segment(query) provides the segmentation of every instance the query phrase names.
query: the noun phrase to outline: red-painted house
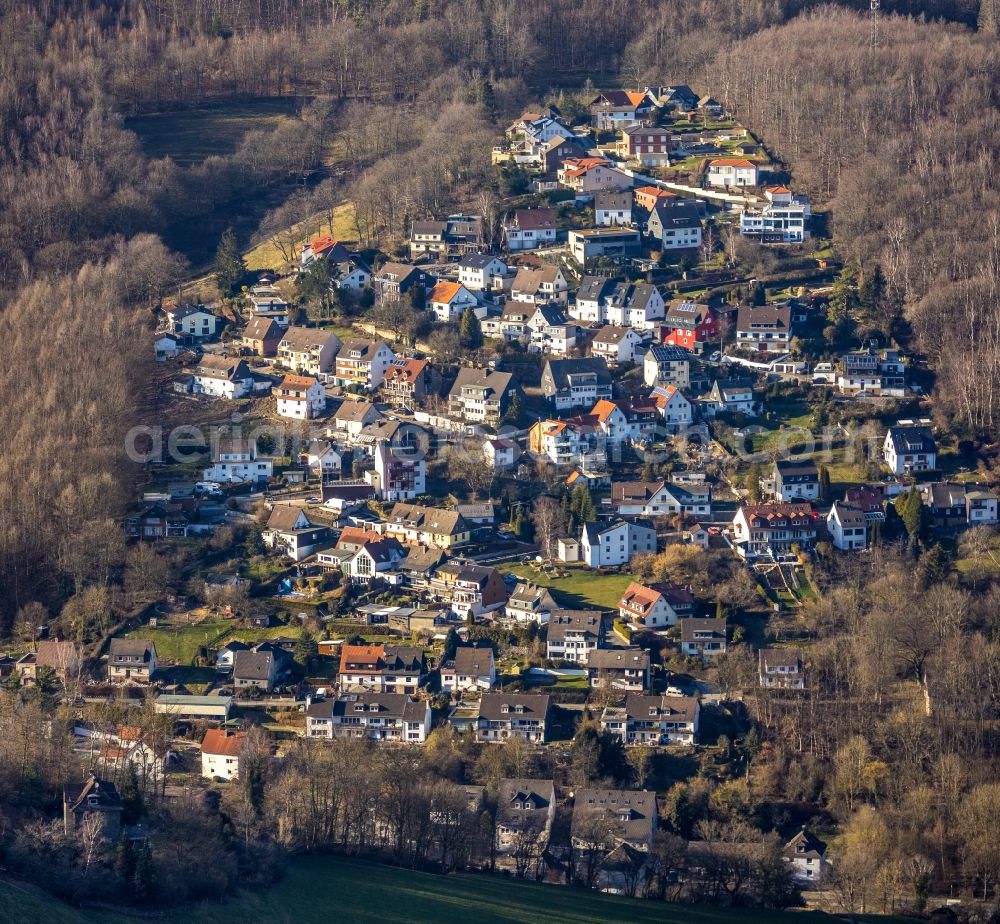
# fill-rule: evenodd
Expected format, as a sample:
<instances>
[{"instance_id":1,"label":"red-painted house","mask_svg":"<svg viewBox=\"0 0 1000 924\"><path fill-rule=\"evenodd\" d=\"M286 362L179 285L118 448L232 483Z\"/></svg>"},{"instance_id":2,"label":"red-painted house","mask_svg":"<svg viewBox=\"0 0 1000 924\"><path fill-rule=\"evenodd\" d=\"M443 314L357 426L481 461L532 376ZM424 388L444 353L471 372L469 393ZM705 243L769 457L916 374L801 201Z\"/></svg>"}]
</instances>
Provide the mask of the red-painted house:
<instances>
[{"instance_id":1,"label":"red-painted house","mask_svg":"<svg viewBox=\"0 0 1000 924\"><path fill-rule=\"evenodd\" d=\"M708 305L679 299L675 299L667 303L665 317L661 325L661 338L663 343L694 350L700 345L710 341L718 340L720 335L720 323L717 315Z\"/></svg>"}]
</instances>

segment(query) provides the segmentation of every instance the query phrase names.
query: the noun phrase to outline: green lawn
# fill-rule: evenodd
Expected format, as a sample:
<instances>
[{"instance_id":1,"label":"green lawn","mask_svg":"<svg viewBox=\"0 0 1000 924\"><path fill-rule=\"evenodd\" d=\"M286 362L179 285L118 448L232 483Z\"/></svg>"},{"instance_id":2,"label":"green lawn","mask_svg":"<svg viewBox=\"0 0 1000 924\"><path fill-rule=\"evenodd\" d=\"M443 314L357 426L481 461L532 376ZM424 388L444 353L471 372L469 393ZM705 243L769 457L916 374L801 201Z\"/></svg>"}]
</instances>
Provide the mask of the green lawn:
<instances>
[{"instance_id":1,"label":"green lawn","mask_svg":"<svg viewBox=\"0 0 1000 924\"><path fill-rule=\"evenodd\" d=\"M179 625L162 625L155 627L145 626L127 633L128 637L150 639L155 643L158 659L172 661L182 665L191 665L198 652L199 646L210 643L232 627L232 621L219 619Z\"/></svg>"},{"instance_id":2,"label":"green lawn","mask_svg":"<svg viewBox=\"0 0 1000 924\"><path fill-rule=\"evenodd\" d=\"M139 136L144 151L150 158L171 157L180 165L198 164L211 156L223 156L235 153L248 131L259 129L270 130L282 121L294 115L295 103L290 99L262 99L238 103L230 102L197 109L139 116L126 119L125 126Z\"/></svg>"},{"instance_id":3,"label":"green lawn","mask_svg":"<svg viewBox=\"0 0 1000 924\"><path fill-rule=\"evenodd\" d=\"M610 921L628 924L773 924L830 921L832 917L818 912L782 913L667 904L602 895L559 886L547 886L498 877L464 875L444 877L343 858L309 857L296 860L283 882L261 892L243 893L225 903L207 903L157 916L163 924L213 924L225 920L274 924L328 924L331 920L363 924L531 924L605 924ZM23 892L2 881L0 885L0 919L29 924L122 924L135 918L97 910L80 911L32 892ZM853 920L890 921L886 918L851 916Z\"/></svg>"},{"instance_id":4,"label":"green lawn","mask_svg":"<svg viewBox=\"0 0 1000 924\"><path fill-rule=\"evenodd\" d=\"M560 577L538 571L530 565L518 563L500 565L498 570L516 575L520 578L549 588L558 603L568 608L585 608L589 606L617 609L619 599L632 579L631 575L614 573L601 574L579 566L567 565L561 566L564 576Z\"/></svg>"}]
</instances>

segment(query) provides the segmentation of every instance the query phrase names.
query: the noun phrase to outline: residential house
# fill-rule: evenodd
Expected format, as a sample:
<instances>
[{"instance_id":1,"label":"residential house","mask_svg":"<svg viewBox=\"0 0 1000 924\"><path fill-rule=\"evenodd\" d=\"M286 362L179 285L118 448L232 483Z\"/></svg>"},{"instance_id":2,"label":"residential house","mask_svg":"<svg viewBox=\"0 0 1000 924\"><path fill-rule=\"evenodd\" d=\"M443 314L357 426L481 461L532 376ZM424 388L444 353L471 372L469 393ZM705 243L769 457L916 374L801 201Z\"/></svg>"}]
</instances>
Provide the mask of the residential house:
<instances>
[{"instance_id":1,"label":"residential house","mask_svg":"<svg viewBox=\"0 0 1000 924\"><path fill-rule=\"evenodd\" d=\"M22 685L35 683L44 672L49 671L64 684L67 680L79 677L82 661L80 652L73 641L63 641L56 639L37 641L34 650L27 653L17 660L15 668L21 678Z\"/></svg>"},{"instance_id":2,"label":"residential house","mask_svg":"<svg viewBox=\"0 0 1000 924\"><path fill-rule=\"evenodd\" d=\"M508 599L505 610L506 617L518 623L534 622L541 626L548 624L552 613L559 609L550 592L546 587L529 582L519 582Z\"/></svg>"},{"instance_id":3,"label":"residential house","mask_svg":"<svg viewBox=\"0 0 1000 924\"><path fill-rule=\"evenodd\" d=\"M602 92L589 104L593 126L599 130L621 130L646 123L652 118L656 103L647 90L628 91L624 90L609 90Z\"/></svg>"},{"instance_id":4,"label":"residential house","mask_svg":"<svg viewBox=\"0 0 1000 924\"><path fill-rule=\"evenodd\" d=\"M386 533L397 538L405 544L415 544L447 549L469 543L471 536L470 527L457 511L446 510L406 503L397 503L393 507L386 522Z\"/></svg>"},{"instance_id":5,"label":"residential house","mask_svg":"<svg viewBox=\"0 0 1000 924\"><path fill-rule=\"evenodd\" d=\"M365 471L365 480L373 486L379 500L394 502L408 500L425 493L425 460L422 456L391 447L388 441L383 440L377 444L374 457L375 463L374 471Z\"/></svg>"},{"instance_id":6,"label":"residential house","mask_svg":"<svg viewBox=\"0 0 1000 924\"><path fill-rule=\"evenodd\" d=\"M708 305L683 299L675 299L667 303L664 319L661 326L661 339L663 343L695 351L705 344L719 340L721 332L719 320L715 313Z\"/></svg>"},{"instance_id":7,"label":"residential house","mask_svg":"<svg viewBox=\"0 0 1000 924\"><path fill-rule=\"evenodd\" d=\"M828 871L829 865L826 859L826 844L810 832L804 826L786 845L782 853L785 860L791 867L793 877L799 885L822 881Z\"/></svg>"},{"instance_id":8,"label":"residential house","mask_svg":"<svg viewBox=\"0 0 1000 924\"><path fill-rule=\"evenodd\" d=\"M808 222L811 215L811 209L807 199L797 196L793 198L790 194L774 196L780 201L770 201L758 208L744 208L740 215L740 236L765 243L775 243L784 244L801 243L809 239Z\"/></svg>"},{"instance_id":9,"label":"residential house","mask_svg":"<svg viewBox=\"0 0 1000 924\"><path fill-rule=\"evenodd\" d=\"M319 546L329 538L329 529L325 526L313 525L302 507L286 504L275 504L272 508L265 528L262 534L262 540L265 546L298 562L314 554Z\"/></svg>"},{"instance_id":10,"label":"residential house","mask_svg":"<svg viewBox=\"0 0 1000 924\"><path fill-rule=\"evenodd\" d=\"M336 240L329 233L323 233L313 237L304 244L300 256L300 269L306 269L318 260L323 259L333 262L343 261L349 258L350 253L344 244Z\"/></svg>"},{"instance_id":11,"label":"residential house","mask_svg":"<svg viewBox=\"0 0 1000 924\"><path fill-rule=\"evenodd\" d=\"M634 329L609 325L602 328L591 342L591 352L593 356L603 358L609 366L614 366L624 363L634 363L636 359L637 348L643 342L641 337Z\"/></svg>"},{"instance_id":12,"label":"residential house","mask_svg":"<svg viewBox=\"0 0 1000 924\"><path fill-rule=\"evenodd\" d=\"M505 262L498 257L490 254L470 254L462 258L458 265L459 274L458 281L466 290L473 292L496 291L502 289L504 280L508 272L508 268Z\"/></svg>"},{"instance_id":13,"label":"residential house","mask_svg":"<svg viewBox=\"0 0 1000 924\"><path fill-rule=\"evenodd\" d=\"M165 312L169 331L191 339L203 340L215 336L218 326L219 318L202 305L175 305L166 307Z\"/></svg>"},{"instance_id":14,"label":"residential house","mask_svg":"<svg viewBox=\"0 0 1000 924\"><path fill-rule=\"evenodd\" d=\"M337 429L345 431L352 440L357 440L363 430L370 425L380 420L382 415L371 401L361 400L352 400L348 398L343 401L334 415L334 425Z\"/></svg>"},{"instance_id":15,"label":"residential house","mask_svg":"<svg viewBox=\"0 0 1000 924\"><path fill-rule=\"evenodd\" d=\"M670 162L670 155L674 148L673 136L668 129L636 125L624 129L616 147L618 156L628 161L637 161L644 166L668 166Z\"/></svg>"},{"instance_id":16,"label":"residential house","mask_svg":"<svg viewBox=\"0 0 1000 924\"><path fill-rule=\"evenodd\" d=\"M488 439L484 441L483 448L484 455L488 464L497 471L507 470L513 467L519 452L519 448L515 442L507 439Z\"/></svg>"},{"instance_id":17,"label":"residential house","mask_svg":"<svg viewBox=\"0 0 1000 924\"><path fill-rule=\"evenodd\" d=\"M579 545L580 559L591 568L605 568L626 565L636 554L655 553L657 549L656 529L633 522L619 520L611 523L587 523L583 524Z\"/></svg>"},{"instance_id":18,"label":"residential house","mask_svg":"<svg viewBox=\"0 0 1000 924\"><path fill-rule=\"evenodd\" d=\"M596 193L594 206L595 210L595 224L599 227L605 227L628 226L632 224L632 217L633 199L630 191L609 190Z\"/></svg>"},{"instance_id":19,"label":"residential house","mask_svg":"<svg viewBox=\"0 0 1000 924\"><path fill-rule=\"evenodd\" d=\"M563 163L568 160L583 158L588 155L587 145L569 131L564 134L553 138L536 146L536 150L542 179L549 182L556 178Z\"/></svg>"},{"instance_id":20,"label":"residential house","mask_svg":"<svg viewBox=\"0 0 1000 924\"><path fill-rule=\"evenodd\" d=\"M651 393L650 397L655 404L661 416L663 426L667 433L672 435L685 432L693 423L693 407L691 402L675 385L656 386Z\"/></svg>"},{"instance_id":21,"label":"residential house","mask_svg":"<svg viewBox=\"0 0 1000 924\"><path fill-rule=\"evenodd\" d=\"M556 210L552 208L539 208L537 209L518 209L503 223L503 236L508 251L514 252L539 248L553 245L556 241Z\"/></svg>"},{"instance_id":22,"label":"residential house","mask_svg":"<svg viewBox=\"0 0 1000 924\"><path fill-rule=\"evenodd\" d=\"M554 302L564 305L566 304L569 285L561 268L557 265L546 265L538 268L526 267L519 268L511 285L511 300L539 304L545 302Z\"/></svg>"},{"instance_id":23,"label":"residential house","mask_svg":"<svg viewBox=\"0 0 1000 924\"><path fill-rule=\"evenodd\" d=\"M416 266L392 262L385 262L372 278L372 287L377 301L398 301L405 296L410 296L411 290L415 287L426 290L433 286L433 278L424 270Z\"/></svg>"},{"instance_id":24,"label":"residential house","mask_svg":"<svg viewBox=\"0 0 1000 924\"><path fill-rule=\"evenodd\" d=\"M591 689L605 689L630 692L642 692L649 688L650 676L650 656L648 652L637 647L595 649L590 652L587 661L588 680Z\"/></svg>"},{"instance_id":25,"label":"residential house","mask_svg":"<svg viewBox=\"0 0 1000 924\"><path fill-rule=\"evenodd\" d=\"M531 743L544 743L547 739L550 696L541 694L517 694L497 692L485 692L481 698L476 726L476 735L479 740L494 742L517 736Z\"/></svg>"},{"instance_id":26,"label":"residential house","mask_svg":"<svg viewBox=\"0 0 1000 924\"><path fill-rule=\"evenodd\" d=\"M736 344L738 348L753 352L784 353L788 351L791 341L791 308L787 305L768 305L766 306L740 306L737 317Z\"/></svg>"},{"instance_id":27,"label":"residential house","mask_svg":"<svg viewBox=\"0 0 1000 924\"><path fill-rule=\"evenodd\" d=\"M91 772L81 784L69 784L63 787L63 811L64 831L65 835L71 835L90 818L99 819L99 831L106 840L114 842L120 838L122 829L123 802L114 783L97 777Z\"/></svg>"},{"instance_id":28,"label":"residential house","mask_svg":"<svg viewBox=\"0 0 1000 924\"><path fill-rule=\"evenodd\" d=\"M495 314L486 318L482 323L482 329L485 336L495 338L502 338L509 341L518 340L527 343L532 331L529 327L529 321L535 314L539 306L535 302L507 301L499 315Z\"/></svg>"},{"instance_id":29,"label":"residential house","mask_svg":"<svg viewBox=\"0 0 1000 924\"><path fill-rule=\"evenodd\" d=\"M551 613L546 638L546 656L551 659L569 661L586 666L590 652L606 644L609 619L599 610L556 610Z\"/></svg>"},{"instance_id":30,"label":"residential house","mask_svg":"<svg viewBox=\"0 0 1000 924\"><path fill-rule=\"evenodd\" d=\"M673 386L680 389L689 388L691 383L691 374L692 352L681 347L662 344L653 344L643 358L643 380L647 386Z\"/></svg>"},{"instance_id":31,"label":"residential house","mask_svg":"<svg viewBox=\"0 0 1000 924\"><path fill-rule=\"evenodd\" d=\"M447 694L488 690L494 686L497 678L494 654L491 647L476 647L469 645L457 646L453 657L444 661L440 668L441 692Z\"/></svg>"},{"instance_id":32,"label":"residential house","mask_svg":"<svg viewBox=\"0 0 1000 924\"><path fill-rule=\"evenodd\" d=\"M919 489L923 503L929 512L932 523L937 530L949 532L977 525L994 525L997 521L997 496L992 492L984 489L974 483L957 483L936 482L919 485Z\"/></svg>"},{"instance_id":33,"label":"residential house","mask_svg":"<svg viewBox=\"0 0 1000 924\"><path fill-rule=\"evenodd\" d=\"M316 375L329 372L334 363L335 357L341 346L340 340L334 333L313 328L290 326L285 331L278 345L277 360L280 365L303 374Z\"/></svg>"},{"instance_id":34,"label":"residential house","mask_svg":"<svg viewBox=\"0 0 1000 924\"><path fill-rule=\"evenodd\" d=\"M382 341L361 339L348 340L336 354L335 375L337 384L342 386L359 385L369 390L377 389L382 383L387 370L395 358L393 350Z\"/></svg>"},{"instance_id":35,"label":"residential house","mask_svg":"<svg viewBox=\"0 0 1000 924\"><path fill-rule=\"evenodd\" d=\"M654 88L647 91L659 105L670 110L685 112L689 112L697 108L699 104L699 96L687 85L673 85L669 86Z\"/></svg>"},{"instance_id":36,"label":"residential house","mask_svg":"<svg viewBox=\"0 0 1000 924\"><path fill-rule=\"evenodd\" d=\"M212 466L202 471L204 481L225 483L254 482L265 482L273 475L273 459L259 455L255 440L240 438L226 438L220 440L214 453Z\"/></svg>"},{"instance_id":37,"label":"residential house","mask_svg":"<svg viewBox=\"0 0 1000 924\"><path fill-rule=\"evenodd\" d=\"M727 157L713 160L709 162L707 174L707 181L710 186L719 187L751 187L759 184L759 170L757 165L753 162L744 158L738 158Z\"/></svg>"},{"instance_id":38,"label":"residential house","mask_svg":"<svg viewBox=\"0 0 1000 924\"><path fill-rule=\"evenodd\" d=\"M338 680L342 690L358 688L370 691L403 694L415 694L425 680L427 672L422 648L414 646L392 645L355 645L343 644L341 648L341 656Z\"/></svg>"},{"instance_id":39,"label":"residential house","mask_svg":"<svg viewBox=\"0 0 1000 924\"><path fill-rule=\"evenodd\" d=\"M396 539L389 537L382 537L365 542L345 563L341 563L341 570L348 575L353 584L368 584L376 580L382 579L392 583L402 583L400 568L406 557L406 551Z\"/></svg>"},{"instance_id":40,"label":"residential house","mask_svg":"<svg viewBox=\"0 0 1000 924\"><path fill-rule=\"evenodd\" d=\"M582 267L586 267L588 260L600 258L616 259L620 262L627 258L641 256L641 240L639 231L619 228L592 228L594 229L572 230L568 232L568 245L571 256Z\"/></svg>"},{"instance_id":41,"label":"residential house","mask_svg":"<svg viewBox=\"0 0 1000 924\"><path fill-rule=\"evenodd\" d=\"M689 657L696 657L706 661L712 661L727 650L727 620L723 618L684 618L679 620L681 653Z\"/></svg>"},{"instance_id":42,"label":"residential house","mask_svg":"<svg viewBox=\"0 0 1000 924\"><path fill-rule=\"evenodd\" d=\"M243 331L241 342L243 347L250 350L253 354L264 357L274 357L277 352L278 346L283 336L283 329L270 318L262 317L255 317L250 319Z\"/></svg>"},{"instance_id":43,"label":"residential house","mask_svg":"<svg viewBox=\"0 0 1000 924\"><path fill-rule=\"evenodd\" d=\"M866 548L867 544L868 520L861 509L840 501L835 501L832 506L826 518L827 529L830 535L833 546L842 551L861 550Z\"/></svg>"},{"instance_id":44,"label":"residential house","mask_svg":"<svg viewBox=\"0 0 1000 924\"><path fill-rule=\"evenodd\" d=\"M553 304L538 304L528 320L526 328L528 339L527 348L529 352L560 356L567 356L575 349L582 332L577 324L567 322L560 308Z\"/></svg>"},{"instance_id":45,"label":"residential house","mask_svg":"<svg viewBox=\"0 0 1000 924\"><path fill-rule=\"evenodd\" d=\"M482 219L476 216L452 215L441 221L414 221L412 225L409 246L411 259L429 255L437 257L447 257L460 256L481 249L483 241Z\"/></svg>"},{"instance_id":46,"label":"residential house","mask_svg":"<svg viewBox=\"0 0 1000 924\"><path fill-rule=\"evenodd\" d=\"M453 613L463 620L486 615L503 609L509 596L503 577L493 568L462 560L452 560L441 565L430 579L429 589L437 598L448 602Z\"/></svg>"},{"instance_id":47,"label":"residential house","mask_svg":"<svg viewBox=\"0 0 1000 924\"><path fill-rule=\"evenodd\" d=\"M449 415L469 423L480 423L494 428L498 428L514 397L521 391L512 374L488 369L461 367L449 393Z\"/></svg>"},{"instance_id":48,"label":"residential house","mask_svg":"<svg viewBox=\"0 0 1000 924\"><path fill-rule=\"evenodd\" d=\"M182 538L187 536L190 528L192 510L188 504L187 509L179 503L166 503L155 502L141 504L127 513L123 523L125 532L129 537L145 539Z\"/></svg>"},{"instance_id":49,"label":"residential house","mask_svg":"<svg viewBox=\"0 0 1000 924\"><path fill-rule=\"evenodd\" d=\"M611 162L602 157L585 156L567 158L557 172L557 181L564 187L575 191L577 198L585 199L602 190L620 190L632 188L633 178L623 171L613 166Z\"/></svg>"},{"instance_id":50,"label":"residential house","mask_svg":"<svg viewBox=\"0 0 1000 924\"><path fill-rule=\"evenodd\" d=\"M460 283L440 280L427 295L427 307L439 322L446 323L452 323L460 320L466 309L476 309L478 305L477 297Z\"/></svg>"},{"instance_id":51,"label":"residential house","mask_svg":"<svg viewBox=\"0 0 1000 924\"><path fill-rule=\"evenodd\" d=\"M381 397L389 403L412 409L418 405L428 393L431 376L430 360L411 357L397 357L390 363L385 372L381 388Z\"/></svg>"},{"instance_id":52,"label":"residential house","mask_svg":"<svg viewBox=\"0 0 1000 924\"><path fill-rule=\"evenodd\" d=\"M569 311L572 316L587 324L609 324L645 331L653 330L657 326L655 322L664 317L664 301L658 289L653 285L645 283L636 284L595 276L584 276L578 289L575 304Z\"/></svg>"},{"instance_id":53,"label":"residential house","mask_svg":"<svg viewBox=\"0 0 1000 924\"><path fill-rule=\"evenodd\" d=\"M773 480L775 500L784 503L798 501L816 501L820 499L820 488L818 468L812 459L799 460L779 459L774 462Z\"/></svg>"},{"instance_id":54,"label":"residential house","mask_svg":"<svg viewBox=\"0 0 1000 924\"><path fill-rule=\"evenodd\" d=\"M629 693L626 697L624 706L609 706L604 709L600 721L602 730L616 737L626 746L640 745L654 747L674 745L693 746L696 742L699 729L700 707L699 701L693 697L665 695L655 696L638 693Z\"/></svg>"},{"instance_id":55,"label":"residential house","mask_svg":"<svg viewBox=\"0 0 1000 924\"><path fill-rule=\"evenodd\" d=\"M529 429L528 438L529 451L549 459L556 466L575 465L587 460L593 465L603 465L604 461L603 449L597 437L597 422L596 418L586 423L579 419L538 421Z\"/></svg>"},{"instance_id":56,"label":"residential house","mask_svg":"<svg viewBox=\"0 0 1000 924\"><path fill-rule=\"evenodd\" d=\"M157 659L155 643L148 639L111 638L108 661L108 677L110 681L129 681L137 683L149 683L157 669Z\"/></svg>"},{"instance_id":57,"label":"residential house","mask_svg":"<svg viewBox=\"0 0 1000 924\"><path fill-rule=\"evenodd\" d=\"M603 855L623 846L639 852L649 852L652 848L654 836L658 827L656 793L648 791L593 789L579 789L574 794L573 814L571 825L571 843L578 852L598 851Z\"/></svg>"},{"instance_id":58,"label":"residential house","mask_svg":"<svg viewBox=\"0 0 1000 924\"><path fill-rule=\"evenodd\" d=\"M229 399L241 398L252 393L255 387L255 379L246 362L238 357L228 357L223 355L205 354L200 357L193 373L194 391L201 394Z\"/></svg>"},{"instance_id":59,"label":"residential house","mask_svg":"<svg viewBox=\"0 0 1000 924\"><path fill-rule=\"evenodd\" d=\"M694 597L688 589L671 582L659 582L646 585L634 581L629 584L619 601L619 620L637 630L657 630L676 625L681 618L691 617L694 612Z\"/></svg>"},{"instance_id":60,"label":"residential house","mask_svg":"<svg viewBox=\"0 0 1000 924\"><path fill-rule=\"evenodd\" d=\"M675 193L657 186L642 186L633 189L633 195L636 206L647 212L651 212L660 199L677 198L677 193Z\"/></svg>"},{"instance_id":61,"label":"residential house","mask_svg":"<svg viewBox=\"0 0 1000 924\"><path fill-rule=\"evenodd\" d=\"M228 782L239 779L243 761L242 754L248 737L245 732L232 732L227 729L208 728L200 745L201 757L201 774L203 778Z\"/></svg>"},{"instance_id":62,"label":"residential house","mask_svg":"<svg viewBox=\"0 0 1000 924\"><path fill-rule=\"evenodd\" d=\"M800 690L805 688L805 664L802 651L797 648L764 648L759 651L758 664L759 685L763 688L789 690Z\"/></svg>"},{"instance_id":63,"label":"residential house","mask_svg":"<svg viewBox=\"0 0 1000 924\"><path fill-rule=\"evenodd\" d=\"M818 515L809 503L778 503L741 505L733 519L733 532L737 552L745 558L765 557L776 558L791 551L792 544L809 549L816 541Z\"/></svg>"},{"instance_id":64,"label":"residential house","mask_svg":"<svg viewBox=\"0 0 1000 924\"><path fill-rule=\"evenodd\" d=\"M896 425L889 428L883 444L883 459L892 474L896 475L909 474L913 472L933 470L937 468L937 449L929 421L900 420Z\"/></svg>"},{"instance_id":65,"label":"residential house","mask_svg":"<svg viewBox=\"0 0 1000 924\"><path fill-rule=\"evenodd\" d=\"M300 462L313 474L321 478L324 482L341 477L343 456L329 440L312 440L300 455Z\"/></svg>"},{"instance_id":66,"label":"residential house","mask_svg":"<svg viewBox=\"0 0 1000 924\"><path fill-rule=\"evenodd\" d=\"M275 390L277 415L281 417L303 420L313 419L322 415L326 408L326 389L316 378L309 376L286 375Z\"/></svg>"},{"instance_id":67,"label":"residential house","mask_svg":"<svg viewBox=\"0 0 1000 924\"><path fill-rule=\"evenodd\" d=\"M588 416L596 417L598 426L609 444L619 444L624 442L643 443L654 437L660 424L660 414L656 402L647 398L633 398L614 401L602 399L595 404Z\"/></svg>"},{"instance_id":68,"label":"residential house","mask_svg":"<svg viewBox=\"0 0 1000 924\"><path fill-rule=\"evenodd\" d=\"M371 740L423 745L431 730L431 711L429 701L417 700L404 693L372 692L341 693L337 698L315 700L308 704L306 710L306 735L311 738L367 738Z\"/></svg>"},{"instance_id":69,"label":"residential house","mask_svg":"<svg viewBox=\"0 0 1000 924\"><path fill-rule=\"evenodd\" d=\"M708 394L701 403L701 407L706 416L713 417L720 413L733 414L744 414L752 417L756 412L756 404L752 388L746 385L723 384L716 380Z\"/></svg>"},{"instance_id":70,"label":"residential house","mask_svg":"<svg viewBox=\"0 0 1000 924\"><path fill-rule=\"evenodd\" d=\"M251 317L267 318L275 321L283 329L289 325L289 305L281 296L279 290L270 285L259 285L251 287L250 302Z\"/></svg>"},{"instance_id":71,"label":"residential house","mask_svg":"<svg viewBox=\"0 0 1000 924\"><path fill-rule=\"evenodd\" d=\"M330 261L329 267L330 285L330 290L346 290L359 295L368 285L372 277L371 269L356 254L352 254L343 260Z\"/></svg>"},{"instance_id":72,"label":"residential house","mask_svg":"<svg viewBox=\"0 0 1000 924\"><path fill-rule=\"evenodd\" d=\"M885 508L886 497L884 487L881 485L848 488L845 494L844 502L848 505L860 509L869 523L884 521L886 519Z\"/></svg>"},{"instance_id":73,"label":"residential house","mask_svg":"<svg viewBox=\"0 0 1000 924\"><path fill-rule=\"evenodd\" d=\"M272 689L278 674L278 661L275 651L270 650L237 651L234 657L233 676L233 684L236 690L255 688L268 692Z\"/></svg>"},{"instance_id":74,"label":"residential house","mask_svg":"<svg viewBox=\"0 0 1000 924\"><path fill-rule=\"evenodd\" d=\"M600 356L582 359L551 359L546 362L541 379L542 394L552 403L556 410L564 410L576 407L591 407L599 400L612 398L612 379L604 360Z\"/></svg>"},{"instance_id":75,"label":"residential house","mask_svg":"<svg viewBox=\"0 0 1000 924\"><path fill-rule=\"evenodd\" d=\"M556 807L553 780L515 779L501 779L497 801L496 826L496 847L501 854L513 854L521 864L529 864L532 857L539 858L550 840Z\"/></svg>"},{"instance_id":76,"label":"residential house","mask_svg":"<svg viewBox=\"0 0 1000 924\"><path fill-rule=\"evenodd\" d=\"M905 395L906 368L898 350L884 350L878 353L869 350L847 353L842 357L839 372L836 377L837 389L843 394L855 396L861 394L901 397Z\"/></svg>"},{"instance_id":77,"label":"residential house","mask_svg":"<svg viewBox=\"0 0 1000 924\"><path fill-rule=\"evenodd\" d=\"M646 225L646 233L655 243L657 248L663 251L697 250L702 245L702 227L701 212L696 201L680 197L663 197L655 202Z\"/></svg>"},{"instance_id":78,"label":"residential house","mask_svg":"<svg viewBox=\"0 0 1000 924\"><path fill-rule=\"evenodd\" d=\"M165 334L155 335L153 344L154 350L154 357L157 362L164 362L168 359L174 358L180 351L181 347L180 345L181 341L179 335Z\"/></svg>"},{"instance_id":79,"label":"residential house","mask_svg":"<svg viewBox=\"0 0 1000 924\"><path fill-rule=\"evenodd\" d=\"M679 485L664 481L650 482L622 482L612 483L611 505L620 517L654 517L672 514L684 514L695 517L711 516L711 487L706 484Z\"/></svg>"}]
</instances>

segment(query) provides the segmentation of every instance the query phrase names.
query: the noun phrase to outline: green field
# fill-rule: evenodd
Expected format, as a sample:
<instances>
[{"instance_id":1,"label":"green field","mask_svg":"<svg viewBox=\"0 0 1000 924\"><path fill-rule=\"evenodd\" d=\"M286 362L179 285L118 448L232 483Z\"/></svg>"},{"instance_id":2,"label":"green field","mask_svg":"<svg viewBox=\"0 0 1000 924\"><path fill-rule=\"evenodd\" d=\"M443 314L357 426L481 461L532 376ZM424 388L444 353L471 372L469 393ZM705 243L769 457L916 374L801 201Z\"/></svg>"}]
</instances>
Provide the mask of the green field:
<instances>
[{"instance_id":1,"label":"green field","mask_svg":"<svg viewBox=\"0 0 1000 924\"><path fill-rule=\"evenodd\" d=\"M632 580L631 575L614 573L603 574L592 571L581 566L564 565L560 568L566 574L561 577L539 571L527 564L511 563L498 566L499 570L549 588L558 603L567 608L584 608L592 606L616 610L622 594Z\"/></svg>"},{"instance_id":2,"label":"green field","mask_svg":"<svg viewBox=\"0 0 1000 924\"><path fill-rule=\"evenodd\" d=\"M773 924L829 921L835 918L818 912L781 913L667 904L614 897L557 886L539 885L505 878L467 875L443 877L343 858L308 857L296 861L283 881L269 890L242 894L225 903L208 903L156 916L164 924L215 924L226 919L255 924L327 924L333 920L358 924L531 924L655 924ZM80 911L43 896L0 882L0 920L17 921L21 924L120 924L137 918L102 911ZM851 920L891 920L853 916Z\"/></svg>"},{"instance_id":3,"label":"green field","mask_svg":"<svg viewBox=\"0 0 1000 924\"><path fill-rule=\"evenodd\" d=\"M170 661L183 665L190 665L197 654L199 646L212 642L222 633L232 627L232 621L219 619L189 624L175 625L160 625L156 627L145 626L127 633L127 637L149 639L155 642L158 660Z\"/></svg>"},{"instance_id":4,"label":"green field","mask_svg":"<svg viewBox=\"0 0 1000 924\"><path fill-rule=\"evenodd\" d=\"M177 164L185 166L200 163L211 156L225 156L235 152L248 131L258 129L271 130L280 122L295 114L295 102L290 99L262 99L253 101L220 103L197 109L138 116L125 120L125 127L139 135L144 152L151 158L172 157Z\"/></svg>"}]
</instances>

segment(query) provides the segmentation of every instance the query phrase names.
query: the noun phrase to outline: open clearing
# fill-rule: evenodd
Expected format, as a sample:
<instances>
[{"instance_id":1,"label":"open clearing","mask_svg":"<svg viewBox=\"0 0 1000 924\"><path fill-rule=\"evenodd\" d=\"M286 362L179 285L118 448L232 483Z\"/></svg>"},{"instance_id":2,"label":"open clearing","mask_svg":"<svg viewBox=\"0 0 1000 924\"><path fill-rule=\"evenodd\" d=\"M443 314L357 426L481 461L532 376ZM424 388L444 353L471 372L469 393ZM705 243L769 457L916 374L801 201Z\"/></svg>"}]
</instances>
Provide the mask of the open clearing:
<instances>
[{"instance_id":1,"label":"open clearing","mask_svg":"<svg viewBox=\"0 0 1000 924\"><path fill-rule=\"evenodd\" d=\"M648 924L812 924L836 919L818 912L785 913L664 904L609 896L558 886L540 885L491 876L439 876L342 858L310 857L295 860L284 880L270 889L238 895L226 903L206 903L156 916L162 924L214 924L222 920L284 924L328 924L331 920L361 924L525 924ZM23 891L0 881L0 919L30 924L122 924L136 918L102 911L81 911L32 891ZM853 920L890 921L886 918L851 916Z\"/></svg>"},{"instance_id":2,"label":"open clearing","mask_svg":"<svg viewBox=\"0 0 1000 924\"><path fill-rule=\"evenodd\" d=\"M632 580L629 574L595 572L579 566L561 565L557 571L564 576L540 571L528 564L511 563L498 566L498 570L549 588L559 604L567 608L585 608L591 606L616 610L622 594Z\"/></svg>"},{"instance_id":3,"label":"open clearing","mask_svg":"<svg viewBox=\"0 0 1000 924\"><path fill-rule=\"evenodd\" d=\"M202 108L138 116L125 120L125 127L139 135L145 154L152 158L171 157L177 164L185 166L200 163L212 156L225 156L235 152L249 130L270 130L282 121L295 115L295 102L291 99L262 99L208 105Z\"/></svg>"}]
</instances>

